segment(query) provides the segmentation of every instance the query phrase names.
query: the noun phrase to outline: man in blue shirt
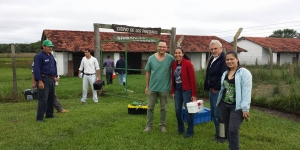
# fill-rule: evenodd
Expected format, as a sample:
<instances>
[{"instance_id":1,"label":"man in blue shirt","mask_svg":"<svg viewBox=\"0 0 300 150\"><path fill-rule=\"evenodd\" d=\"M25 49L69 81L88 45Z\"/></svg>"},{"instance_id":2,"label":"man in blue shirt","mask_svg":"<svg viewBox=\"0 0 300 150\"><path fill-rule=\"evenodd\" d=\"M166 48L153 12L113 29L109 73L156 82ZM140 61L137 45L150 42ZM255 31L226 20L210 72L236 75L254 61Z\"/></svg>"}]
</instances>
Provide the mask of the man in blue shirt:
<instances>
[{"instance_id":1,"label":"man in blue shirt","mask_svg":"<svg viewBox=\"0 0 300 150\"><path fill-rule=\"evenodd\" d=\"M53 101L55 97L55 91L54 89L55 85L55 81L57 81L57 71L56 62L52 54L51 55L52 49L53 45L54 46L50 40L44 40L42 44L43 47L43 51L39 52L34 58L34 65L33 70L34 74L34 78L37 83L39 96L38 97L38 101L37 116L36 118L38 122L42 122L44 118L44 113L45 115L46 113L45 118L53 118L53 109L54 111L53 105Z\"/></svg>"}]
</instances>

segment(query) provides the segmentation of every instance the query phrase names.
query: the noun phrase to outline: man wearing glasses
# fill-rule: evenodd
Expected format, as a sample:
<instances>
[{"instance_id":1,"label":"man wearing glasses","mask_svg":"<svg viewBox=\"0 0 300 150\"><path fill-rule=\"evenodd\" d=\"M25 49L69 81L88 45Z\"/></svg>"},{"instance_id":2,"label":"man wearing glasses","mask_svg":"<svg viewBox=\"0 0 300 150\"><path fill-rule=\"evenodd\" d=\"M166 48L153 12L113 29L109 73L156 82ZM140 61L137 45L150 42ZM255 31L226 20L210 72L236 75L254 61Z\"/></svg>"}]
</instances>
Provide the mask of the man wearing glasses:
<instances>
[{"instance_id":1,"label":"man wearing glasses","mask_svg":"<svg viewBox=\"0 0 300 150\"><path fill-rule=\"evenodd\" d=\"M80 73L84 70L83 77L83 87L81 103L83 103L83 105L86 101L88 89L88 85L90 85L92 89L93 93L93 99L94 103L98 103L98 100L97 91L93 89L93 83L96 81L100 81L100 71L99 64L96 58L92 56L91 57L90 50L86 49L87 50L84 50L85 57L83 57L79 68L78 76L80 77ZM96 76L96 74L97 75L97 79ZM97 74L96 73L97 71Z\"/></svg>"},{"instance_id":2,"label":"man wearing glasses","mask_svg":"<svg viewBox=\"0 0 300 150\"><path fill-rule=\"evenodd\" d=\"M34 78L37 83L38 89L38 101L37 116L36 118L38 122L43 122L44 116L46 113L45 118L52 118L54 117L53 112L54 108L53 107L53 101L55 97L55 82L58 81L57 76L57 69L56 62L52 54L51 55L53 45L51 41L47 39L43 41L42 45L43 49L43 51L39 52L34 58L34 65L33 70L34 74Z\"/></svg>"},{"instance_id":3,"label":"man wearing glasses","mask_svg":"<svg viewBox=\"0 0 300 150\"><path fill-rule=\"evenodd\" d=\"M161 40L158 43L158 52L155 52L157 53L151 55L148 60L145 68L146 72L146 86L145 91L148 95L147 121L147 125L143 131L146 132L150 131L152 128L154 113L155 103L158 97L160 100L160 121L159 125L160 129L162 132L166 132L166 123L167 105L168 95L171 88L171 66L175 59L172 55L166 53L167 47L167 45L165 41Z\"/></svg>"}]
</instances>

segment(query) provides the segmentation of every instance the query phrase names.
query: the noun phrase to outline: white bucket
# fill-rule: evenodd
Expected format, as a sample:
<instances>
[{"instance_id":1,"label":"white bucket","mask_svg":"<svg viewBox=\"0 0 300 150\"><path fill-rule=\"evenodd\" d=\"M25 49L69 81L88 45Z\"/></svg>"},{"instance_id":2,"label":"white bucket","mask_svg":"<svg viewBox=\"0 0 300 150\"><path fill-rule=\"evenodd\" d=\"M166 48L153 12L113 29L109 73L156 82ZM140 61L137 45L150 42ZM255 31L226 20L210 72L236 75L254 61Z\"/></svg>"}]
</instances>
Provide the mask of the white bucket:
<instances>
[{"instance_id":1,"label":"white bucket","mask_svg":"<svg viewBox=\"0 0 300 150\"><path fill-rule=\"evenodd\" d=\"M202 100L197 100L197 104L199 111L198 109L199 112L204 110L204 103L203 105L204 101Z\"/></svg>"},{"instance_id":2,"label":"white bucket","mask_svg":"<svg viewBox=\"0 0 300 150\"><path fill-rule=\"evenodd\" d=\"M197 113L199 111L198 107L197 102L191 102L187 103L187 105L188 113Z\"/></svg>"}]
</instances>

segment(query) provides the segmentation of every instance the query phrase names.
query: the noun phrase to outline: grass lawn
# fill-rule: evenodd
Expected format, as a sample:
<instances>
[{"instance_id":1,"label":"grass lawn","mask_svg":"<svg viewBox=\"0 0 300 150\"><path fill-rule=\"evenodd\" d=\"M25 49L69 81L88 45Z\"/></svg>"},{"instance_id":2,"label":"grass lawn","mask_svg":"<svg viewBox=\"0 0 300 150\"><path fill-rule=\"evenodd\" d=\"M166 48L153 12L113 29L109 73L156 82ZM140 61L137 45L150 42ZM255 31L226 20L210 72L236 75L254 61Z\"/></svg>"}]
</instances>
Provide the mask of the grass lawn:
<instances>
[{"instance_id":1,"label":"grass lawn","mask_svg":"<svg viewBox=\"0 0 300 150\"><path fill-rule=\"evenodd\" d=\"M129 98L123 98L105 95L99 98L99 104L94 104L91 98L87 100L87 104L80 104L80 97L71 99L62 99L60 100L64 108L71 111L64 114L55 113L55 118L49 119L42 123L36 122L35 118L36 114L37 101L32 101L21 103L4 103L0 105L1 134L0 135L0 149L173 149L228 149L228 143L214 143L212 136L214 131L212 122L195 125L195 133L193 137L189 139L184 139L182 135L178 135L174 109L174 103L171 98L168 104L168 112L167 133L160 132L158 127L159 115L159 106L157 105L155 112L154 127L150 132L146 133L142 131L146 123L146 115L128 115L126 106L134 101ZM267 114L258 110L251 109L251 122L243 122L240 131L240 148L252 150L257 149L276 149L280 150L285 149L299 149L300 145L299 141L300 137L300 124L290 120Z\"/></svg>"},{"instance_id":2,"label":"grass lawn","mask_svg":"<svg viewBox=\"0 0 300 150\"><path fill-rule=\"evenodd\" d=\"M175 116L173 100L170 97L168 105L167 133L160 132L158 127L159 121L159 104L156 105L155 113L154 126L152 130L147 133L142 133L146 123L146 115L129 115L127 111L127 105L134 101L143 102L147 99L144 93L145 85L144 75L129 75L127 79L128 83L127 98L125 87L118 84L118 79L114 79L114 84L104 86L104 95L100 96L98 104L94 104L89 93L89 98L86 104L81 104L80 102L82 83L82 79L62 76L59 84L56 88L56 92L63 107L71 111L64 114L55 113L55 118L49 119L42 123L36 122L36 115L37 101L25 101L23 96L20 92L16 103L0 103L0 111L1 129L0 140L0 149L59 149L147 149L151 150L156 149L168 149L172 150L191 149L202 149L213 150L228 149L228 143L215 143L212 137L214 134L214 127L212 122L195 125L195 133L193 137L189 139L184 139L182 135L177 135L177 122ZM251 109L251 122L243 122L240 131L240 148L248 150L264 149L267 150L300 149L300 123L291 120L268 114L256 109ZM12 88L12 74L11 68L6 68L1 68L0 87L0 100L7 101L4 99L10 95ZM30 88L31 84L31 73L29 68L17 68L17 75L18 91ZM205 106L209 108L209 103L205 101Z\"/></svg>"}]
</instances>

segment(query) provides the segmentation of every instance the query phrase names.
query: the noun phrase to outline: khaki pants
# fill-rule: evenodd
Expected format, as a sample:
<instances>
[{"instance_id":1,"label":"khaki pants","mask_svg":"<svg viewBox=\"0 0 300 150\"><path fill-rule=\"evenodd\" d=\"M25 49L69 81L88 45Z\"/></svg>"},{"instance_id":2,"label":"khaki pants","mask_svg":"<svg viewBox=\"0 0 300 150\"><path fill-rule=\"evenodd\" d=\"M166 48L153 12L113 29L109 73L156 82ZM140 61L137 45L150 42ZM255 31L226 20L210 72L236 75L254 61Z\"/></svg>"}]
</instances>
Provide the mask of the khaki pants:
<instances>
[{"instance_id":1,"label":"khaki pants","mask_svg":"<svg viewBox=\"0 0 300 150\"><path fill-rule=\"evenodd\" d=\"M157 92L149 91L148 97L148 101L147 118L147 126L152 127L154 116L154 110L156 101L159 97L160 103L160 108L161 106L160 113L160 122L159 126L165 126L166 124L166 118L167 108L168 92Z\"/></svg>"}]
</instances>

